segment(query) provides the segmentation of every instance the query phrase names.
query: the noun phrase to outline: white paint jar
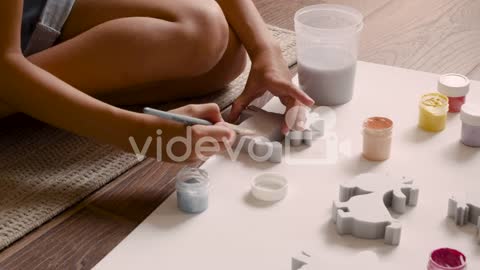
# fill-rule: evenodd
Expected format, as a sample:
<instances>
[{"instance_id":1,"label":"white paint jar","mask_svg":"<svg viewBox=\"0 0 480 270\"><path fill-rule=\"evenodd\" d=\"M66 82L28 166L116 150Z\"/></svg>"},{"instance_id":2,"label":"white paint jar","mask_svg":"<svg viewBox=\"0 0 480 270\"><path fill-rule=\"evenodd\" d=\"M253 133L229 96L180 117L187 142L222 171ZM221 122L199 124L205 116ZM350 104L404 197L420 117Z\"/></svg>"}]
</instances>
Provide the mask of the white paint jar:
<instances>
[{"instance_id":1,"label":"white paint jar","mask_svg":"<svg viewBox=\"0 0 480 270\"><path fill-rule=\"evenodd\" d=\"M393 123L390 119L383 117L370 117L364 121L363 126L363 154L364 158L374 161L384 161L390 157L391 149L392 135Z\"/></svg>"},{"instance_id":2,"label":"white paint jar","mask_svg":"<svg viewBox=\"0 0 480 270\"><path fill-rule=\"evenodd\" d=\"M468 146L473 147L480 147L480 105L472 104L467 104L463 105L461 109L461 113L460 117L462 121L462 126L461 139L462 143Z\"/></svg>"},{"instance_id":3,"label":"white paint jar","mask_svg":"<svg viewBox=\"0 0 480 270\"><path fill-rule=\"evenodd\" d=\"M442 75L439 79L437 88L439 92L444 95L448 97L449 102L449 112L453 113L457 113L461 111L461 108L465 102L467 93L469 92L470 80L465 76L460 74L451 73Z\"/></svg>"}]
</instances>

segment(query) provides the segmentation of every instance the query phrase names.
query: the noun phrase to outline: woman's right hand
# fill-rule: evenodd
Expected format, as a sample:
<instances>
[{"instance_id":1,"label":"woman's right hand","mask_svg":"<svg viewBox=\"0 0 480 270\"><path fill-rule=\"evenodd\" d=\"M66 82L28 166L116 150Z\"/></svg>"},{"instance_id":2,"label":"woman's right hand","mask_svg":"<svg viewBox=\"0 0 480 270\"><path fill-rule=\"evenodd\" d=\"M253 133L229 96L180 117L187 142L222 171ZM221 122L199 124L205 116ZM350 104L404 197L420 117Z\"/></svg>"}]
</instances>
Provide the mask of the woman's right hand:
<instances>
[{"instance_id":1,"label":"woman's right hand","mask_svg":"<svg viewBox=\"0 0 480 270\"><path fill-rule=\"evenodd\" d=\"M204 160L213 155L225 151L228 147L232 147L236 136L234 131L226 126L220 112L218 105L213 103L208 104L189 105L172 110L171 112L190 116L207 120L215 124L211 126L196 125L192 126L185 126L179 123L144 114L138 115L141 119L142 126L140 130L132 130L133 135L129 140L131 146L129 150L137 153L141 153L159 160L170 162L191 162L199 160ZM142 152L143 148L148 146L148 150Z\"/></svg>"}]
</instances>

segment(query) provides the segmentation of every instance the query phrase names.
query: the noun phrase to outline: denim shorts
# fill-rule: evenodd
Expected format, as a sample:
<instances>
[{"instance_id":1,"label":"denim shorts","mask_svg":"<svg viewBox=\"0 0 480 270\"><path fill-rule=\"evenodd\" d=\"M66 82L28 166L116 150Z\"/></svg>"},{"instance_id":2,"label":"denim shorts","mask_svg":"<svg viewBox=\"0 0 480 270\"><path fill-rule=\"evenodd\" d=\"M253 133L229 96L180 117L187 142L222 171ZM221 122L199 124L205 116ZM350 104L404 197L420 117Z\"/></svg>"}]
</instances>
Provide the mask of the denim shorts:
<instances>
[{"instance_id":1,"label":"denim shorts","mask_svg":"<svg viewBox=\"0 0 480 270\"><path fill-rule=\"evenodd\" d=\"M63 27L70 13L76 0L24 0L24 12L22 20L22 50L24 55L28 56L52 47L60 36Z\"/></svg>"}]
</instances>

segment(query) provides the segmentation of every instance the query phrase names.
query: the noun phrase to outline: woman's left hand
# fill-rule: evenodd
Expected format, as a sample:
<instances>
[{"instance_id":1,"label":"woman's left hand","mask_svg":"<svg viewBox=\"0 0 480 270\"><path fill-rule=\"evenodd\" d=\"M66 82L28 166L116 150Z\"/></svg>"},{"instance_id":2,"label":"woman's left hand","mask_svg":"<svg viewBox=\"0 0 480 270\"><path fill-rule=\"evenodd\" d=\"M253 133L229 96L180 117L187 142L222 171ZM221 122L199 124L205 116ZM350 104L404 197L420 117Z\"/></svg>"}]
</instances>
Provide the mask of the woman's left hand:
<instances>
[{"instance_id":1,"label":"woman's left hand","mask_svg":"<svg viewBox=\"0 0 480 270\"><path fill-rule=\"evenodd\" d=\"M279 98L282 103L286 106L286 120L282 127L282 131L285 135L289 129L303 129L303 125L306 119L305 110L298 110L299 107L306 106L311 107L315 102L306 94L294 85L291 80L292 76L287 64L282 56L279 48L263 52L256 55L252 59L252 66L245 89L232 105L232 109L230 115L230 121L235 121L243 110L255 99L263 95L267 90Z\"/></svg>"}]
</instances>

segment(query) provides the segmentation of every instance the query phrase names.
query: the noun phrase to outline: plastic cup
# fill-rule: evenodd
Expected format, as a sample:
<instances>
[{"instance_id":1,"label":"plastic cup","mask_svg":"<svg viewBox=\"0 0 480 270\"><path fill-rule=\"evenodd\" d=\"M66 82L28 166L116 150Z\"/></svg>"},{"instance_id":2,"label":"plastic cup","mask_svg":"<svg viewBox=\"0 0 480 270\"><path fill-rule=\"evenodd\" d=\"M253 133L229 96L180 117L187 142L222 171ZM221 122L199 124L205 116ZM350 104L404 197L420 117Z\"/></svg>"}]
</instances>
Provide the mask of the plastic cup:
<instances>
[{"instance_id":1,"label":"plastic cup","mask_svg":"<svg viewBox=\"0 0 480 270\"><path fill-rule=\"evenodd\" d=\"M315 100L316 104L330 106L343 104L349 102L353 96L354 81L358 50L359 35L363 26L363 17L361 13L354 9L347 6L324 4L305 7L295 13L295 29L297 41L297 48L299 83L302 90Z\"/></svg>"}]
</instances>

